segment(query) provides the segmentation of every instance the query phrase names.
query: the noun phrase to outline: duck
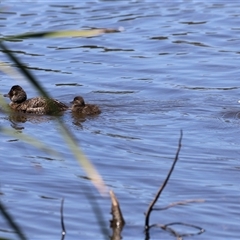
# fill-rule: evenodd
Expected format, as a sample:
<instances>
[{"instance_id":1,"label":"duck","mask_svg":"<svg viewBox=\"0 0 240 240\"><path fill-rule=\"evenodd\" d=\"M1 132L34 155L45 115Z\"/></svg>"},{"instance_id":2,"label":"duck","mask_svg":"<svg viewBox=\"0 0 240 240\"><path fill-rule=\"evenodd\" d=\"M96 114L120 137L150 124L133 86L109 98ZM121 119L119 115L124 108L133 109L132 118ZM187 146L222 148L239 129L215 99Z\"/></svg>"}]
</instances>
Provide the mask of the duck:
<instances>
[{"instance_id":1,"label":"duck","mask_svg":"<svg viewBox=\"0 0 240 240\"><path fill-rule=\"evenodd\" d=\"M91 104L85 104L85 102L82 96L76 96L71 103L72 103L72 107L71 110L73 114L90 115L96 115L101 113L101 111L97 105Z\"/></svg>"},{"instance_id":2,"label":"duck","mask_svg":"<svg viewBox=\"0 0 240 240\"><path fill-rule=\"evenodd\" d=\"M9 105L11 109L19 112L32 113L40 115L49 114L47 115L58 114L69 109L69 107L63 103L55 99L50 98L38 97L27 99L27 95L23 88L22 87L18 85L13 85L8 94L4 94L4 97L8 97L11 101Z\"/></svg>"}]
</instances>

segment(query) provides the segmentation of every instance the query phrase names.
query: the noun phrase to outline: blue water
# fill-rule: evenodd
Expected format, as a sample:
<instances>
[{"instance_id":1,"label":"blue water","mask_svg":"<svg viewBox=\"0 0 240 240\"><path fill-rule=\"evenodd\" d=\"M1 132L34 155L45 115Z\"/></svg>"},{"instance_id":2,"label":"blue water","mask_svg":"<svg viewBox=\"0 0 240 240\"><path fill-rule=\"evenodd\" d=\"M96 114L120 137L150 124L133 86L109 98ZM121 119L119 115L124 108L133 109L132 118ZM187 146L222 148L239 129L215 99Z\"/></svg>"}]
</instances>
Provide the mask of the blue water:
<instances>
[{"instance_id":1,"label":"blue water","mask_svg":"<svg viewBox=\"0 0 240 240\"><path fill-rule=\"evenodd\" d=\"M192 199L203 199L202 203L197 202L152 213L151 223L166 224L174 222L193 224L205 230L201 235L190 236L183 239L239 239L239 179L240 126L239 85L239 12L240 2L200 2L193 1L98 1L74 3L16 3L6 2L1 4L0 21L1 36L50 30L65 30L97 27L116 28L124 28L124 31L90 38L28 39L16 42L7 42L7 46L19 57L52 96L68 104L77 95L82 95L88 103L98 104L103 113L95 118L89 118L82 122L75 118L68 112L61 118L76 138L83 151L103 177L107 186L115 192L121 205L126 224L122 234L123 239L144 239L144 213L164 180L175 156L181 128L183 132L182 150L173 174L157 205L161 207L176 202ZM61 198L65 197L64 214L67 233L65 239L106 239L102 233L88 197L94 195L101 209L104 222L111 236L109 225L110 215L110 201L107 197L102 198L86 177L86 173L80 167L59 132L59 127L51 117L32 117L23 122L11 123L7 114L1 111L0 116L1 126L14 130L18 135L12 136L1 134L0 145L1 170L0 185L1 201L22 228L28 239L59 239L61 234L60 215ZM39 93L25 80L17 80L1 72L0 85L1 94L7 93L13 84L22 85L31 98ZM23 141L24 134L30 135L57 151L59 155L52 155ZM0 236L14 239L18 239L1 215L0 220ZM173 235L160 229L155 228L150 230L150 239L177 239ZM175 226L182 233L198 233L197 229ZM11 64L9 59L1 52L1 60Z\"/></svg>"}]
</instances>

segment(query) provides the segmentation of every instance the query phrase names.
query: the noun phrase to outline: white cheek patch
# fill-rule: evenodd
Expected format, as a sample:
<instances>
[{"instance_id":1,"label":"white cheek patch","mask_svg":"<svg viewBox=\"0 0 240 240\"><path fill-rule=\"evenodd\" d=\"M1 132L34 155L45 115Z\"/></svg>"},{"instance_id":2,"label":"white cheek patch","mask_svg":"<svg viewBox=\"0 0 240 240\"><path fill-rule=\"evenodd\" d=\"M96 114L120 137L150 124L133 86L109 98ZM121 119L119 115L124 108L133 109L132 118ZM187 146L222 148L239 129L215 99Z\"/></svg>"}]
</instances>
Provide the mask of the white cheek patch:
<instances>
[{"instance_id":1,"label":"white cheek patch","mask_svg":"<svg viewBox=\"0 0 240 240\"><path fill-rule=\"evenodd\" d=\"M240 103L240 100L238 100L238 103Z\"/></svg>"}]
</instances>

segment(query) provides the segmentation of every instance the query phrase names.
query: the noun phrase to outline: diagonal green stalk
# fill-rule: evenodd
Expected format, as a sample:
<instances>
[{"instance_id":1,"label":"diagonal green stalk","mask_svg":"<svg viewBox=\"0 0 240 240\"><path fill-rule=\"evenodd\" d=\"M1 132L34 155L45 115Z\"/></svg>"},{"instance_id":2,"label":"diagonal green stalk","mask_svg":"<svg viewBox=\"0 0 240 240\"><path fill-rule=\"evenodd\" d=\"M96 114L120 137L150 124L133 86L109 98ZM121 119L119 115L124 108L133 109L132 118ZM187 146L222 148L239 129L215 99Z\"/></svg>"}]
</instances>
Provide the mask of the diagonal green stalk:
<instances>
[{"instance_id":1,"label":"diagonal green stalk","mask_svg":"<svg viewBox=\"0 0 240 240\"><path fill-rule=\"evenodd\" d=\"M32 84L40 93L44 98L50 98L49 94L46 92L42 86L27 69L24 65L5 45L2 41L13 41L21 39L30 38L37 38L76 37L91 37L99 35L105 33L111 33L118 32L121 30L109 29L93 29L91 30L78 30L45 32L37 33L33 33L23 34L1 38L0 39L0 47L2 50L20 70L21 72ZM71 150L73 154L78 161L80 163L90 179L95 186L102 194L106 192L106 187L101 177L90 161L87 158L79 148L73 134L69 130L66 126L62 121L60 117L55 117L55 121L56 120L62 133L63 138ZM16 232L21 240L25 240L25 237L18 226L14 222L3 206L0 201L0 210L11 226ZM32 142L31 144L44 150L50 151L43 145L42 145L37 141L33 141L29 138L23 135L23 140ZM106 238L108 235L106 225L105 227L101 225L103 234ZM96 214L99 222L101 213L94 208L94 211ZM8 134L10 130L4 129L6 128L1 128L0 130ZM5 65L4 72L9 73L9 68L7 70ZM94 196L86 195L89 199L93 198L95 200ZM16 75L11 72L11 75ZM93 204L95 208L96 206Z\"/></svg>"},{"instance_id":2,"label":"diagonal green stalk","mask_svg":"<svg viewBox=\"0 0 240 240\"><path fill-rule=\"evenodd\" d=\"M37 81L29 71L24 68L24 66L15 56L5 45L1 40L0 42L0 46L3 50L14 63L19 67L23 74L24 75L27 77L34 86L41 94L42 96L46 98L50 98L39 82Z\"/></svg>"},{"instance_id":3,"label":"diagonal green stalk","mask_svg":"<svg viewBox=\"0 0 240 240\"><path fill-rule=\"evenodd\" d=\"M23 233L18 225L14 222L12 217L10 215L6 210L2 203L0 201L0 211L7 220L9 224L14 230L18 235L21 240L27 240L27 239Z\"/></svg>"},{"instance_id":4,"label":"diagonal green stalk","mask_svg":"<svg viewBox=\"0 0 240 240\"><path fill-rule=\"evenodd\" d=\"M5 134L9 136L17 137L19 139L23 140L23 141L28 143L32 145L37 148L38 148L47 153L52 155L59 156L60 156L59 152L56 151L48 147L47 145L40 141L28 135L21 133L21 135L17 134L16 131L13 130L8 128L2 127L0 125L0 132Z\"/></svg>"},{"instance_id":5,"label":"diagonal green stalk","mask_svg":"<svg viewBox=\"0 0 240 240\"><path fill-rule=\"evenodd\" d=\"M95 168L82 152L79 148L76 141L74 137L61 120L62 119L56 116L55 118L58 123L63 134L66 142L78 161L86 172L88 176L91 180L100 193L104 194L105 192L106 194L106 188L102 179ZM30 71L28 71L17 57L10 51L9 50L1 40L0 42L0 46L8 56L16 65L20 70L22 73L34 86L42 95L43 97L50 98L50 96L46 93L41 85L37 81L33 76Z\"/></svg>"},{"instance_id":6,"label":"diagonal green stalk","mask_svg":"<svg viewBox=\"0 0 240 240\"><path fill-rule=\"evenodd\" d=\"M1 39L0 40L9 41L20 39L33 38L43 38L70 37L92 37L106 33L110 33L119 32L122 30L120 29L116 29L98 28L100 29L95 29L77 30L73 30L53 31L46 31L35 33L30 33L22 34L11 36L5 37Z\"/></svg>"}]
</instances>

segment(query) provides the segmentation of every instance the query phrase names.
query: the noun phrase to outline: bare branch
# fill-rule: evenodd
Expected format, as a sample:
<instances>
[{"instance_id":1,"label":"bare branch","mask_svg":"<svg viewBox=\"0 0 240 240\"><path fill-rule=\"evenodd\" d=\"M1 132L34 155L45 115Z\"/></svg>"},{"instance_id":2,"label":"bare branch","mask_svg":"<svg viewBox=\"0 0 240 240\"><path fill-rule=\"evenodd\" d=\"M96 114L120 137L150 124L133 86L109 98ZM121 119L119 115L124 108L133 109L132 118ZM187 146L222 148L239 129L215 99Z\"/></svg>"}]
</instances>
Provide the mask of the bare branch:
<instances>
[{"instance_id":1,"label":"bare branch","mask_svg":"<svg viewBox=\"0 0 240 240\"><path fill-rule=\"evenodd\" d=\"M202 234L206 230L198 226L192 224L188 224L180 222L173 222L175 223L170 223L165 225L159 224L154 224L150 226L150 228L154 227L158 227L164 230L169 232L175 236L176 238L177 236L177 240L182 240L184 236L185 237L193 236ZM170 227L168 226L172 226L174 225L178 225L190 227L190 228L197 229L198 231L194 233L193 232L191 233L178 233L177 231Z\"/></svg>"},{"instance_id":2,"label":"bare branch","mask_svg":"<svg viewBox=\"0 0 240 240\"><path fill-rule=\"evenodd\" d=\"M153 210L166 210L177 205L185 205L191 203L197 203L195 202L201 203L206 201L203 199L193 199L191 200L187 200L179 202L172 203L165 207L161 208L153 208Z\"/></svg>"},{"instance_id":3,"label":"bare branch","mask_svg":"<svg viewBox=\"0 0 240 240\"><path fill-rule=\"evenodd\" d=\"M121 232L125 223L124 218L123 218L119 203L113 191L112 190L109 192L110 194L112 205L111 210L112 216L112 220L110 221L111 225L110 225L113 231L112 233L111 240L120 240L122 239L121 234Z\"/></svg>"},{"instance_id":4,"label":"bare branch","mask_svg":"<svg viewBox=\"0 0 240 240\"><path fill-rule=\"evenodd\" d=\"M178 159L179 154L181 149L181 143L183 134L181 129L180 135L178 147L174 161L168 174L164 182L158 191L154 199L150 204L147 211L145 219L145 229L148 230L149 228L149 221L150 215L152 211L154 206L161 194L167 184L170 177L174 169L176 163Z\"/></svg>"},{"instance_id":5,"label":"bare branch","mask_svg":"<svg viewBox=\"0 0 240 240\"><path fill-rule=\"evenodd\" d=\"M64 239L66 232L64 222L63 208L64 202L64 198L62 198L61 205L61 210L60 208L61 216L61 220L62 234L62 240Z\"/></svg>"},{"instance_id":6,"label":"bare branch","mask_svg":"<svg viewBox=\"0 0 240 240\"><path fill-rule=\"evenodd\" d=\"M113 218L113 220L111 222L111 227L114 228L121 228L125 223L124 218L123 218L119 203L118 202L118 201L113 191L112 190L108 193L110 193L110 195L112 203L112 207L111 211Z\"/></svg>"}]
</instances>

